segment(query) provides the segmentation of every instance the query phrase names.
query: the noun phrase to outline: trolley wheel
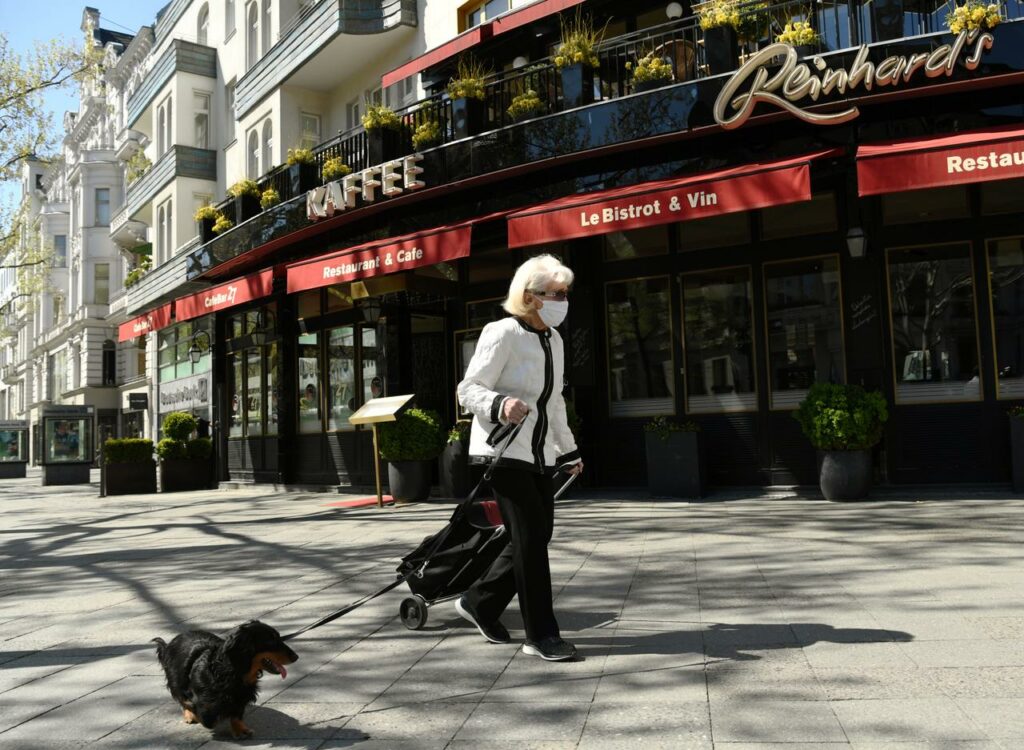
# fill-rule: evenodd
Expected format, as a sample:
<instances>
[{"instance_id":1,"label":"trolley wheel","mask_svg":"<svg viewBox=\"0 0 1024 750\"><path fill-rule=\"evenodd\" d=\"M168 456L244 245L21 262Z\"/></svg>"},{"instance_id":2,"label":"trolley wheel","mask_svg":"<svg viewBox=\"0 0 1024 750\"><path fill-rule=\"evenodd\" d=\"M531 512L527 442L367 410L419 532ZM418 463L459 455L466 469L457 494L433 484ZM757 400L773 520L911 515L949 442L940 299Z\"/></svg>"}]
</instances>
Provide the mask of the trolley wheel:
<instances>
[{"instance_id":1,"label":"trolley wheel","mask_svg":"<svg viewBox=\"0 0 1024 750\"><path fill-rule=\"evenodd\" d=\"M426 624L428 617L428 611L426 602L420 595L414 595L403 600L400 605L400 616L403 623L409 630L417 630L422 628Z\"/></svg>"}]
</instances>

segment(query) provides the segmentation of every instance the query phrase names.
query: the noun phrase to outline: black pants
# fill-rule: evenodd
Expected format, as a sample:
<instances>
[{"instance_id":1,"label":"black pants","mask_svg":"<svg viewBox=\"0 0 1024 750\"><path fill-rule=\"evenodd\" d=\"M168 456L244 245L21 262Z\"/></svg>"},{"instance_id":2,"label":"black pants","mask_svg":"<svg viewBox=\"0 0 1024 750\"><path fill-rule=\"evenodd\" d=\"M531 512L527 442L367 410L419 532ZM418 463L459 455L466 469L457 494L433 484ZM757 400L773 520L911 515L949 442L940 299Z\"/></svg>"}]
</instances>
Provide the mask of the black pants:
<instances>
[{"instance_id":1,"label":"black pants","mask_svg":"<svg viewBox=\"0 0 1024 750\"><path fill-rule=\"evenodd\" d=\"M495 468L491 483L510 537L505 548L489 569L465 594L466 600L483 623L496 622L517 592L527 639L534 642L560 634L553 612L550 573L547 547L552 535L554 516L553 482L551 477L515 468Z\"/></svg>"}]
</instances>

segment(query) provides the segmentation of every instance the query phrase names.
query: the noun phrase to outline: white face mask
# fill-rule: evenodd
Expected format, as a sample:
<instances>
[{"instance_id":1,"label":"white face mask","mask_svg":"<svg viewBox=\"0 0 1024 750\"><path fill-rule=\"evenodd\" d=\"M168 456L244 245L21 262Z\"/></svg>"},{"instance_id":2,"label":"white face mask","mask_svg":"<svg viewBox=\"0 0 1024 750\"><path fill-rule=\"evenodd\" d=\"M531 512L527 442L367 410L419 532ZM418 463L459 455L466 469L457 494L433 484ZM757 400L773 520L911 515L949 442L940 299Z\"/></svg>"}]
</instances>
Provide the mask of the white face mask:
<instances>
[{"instance_id":1,"label":"white face mask","mask_svg":"<svg viewBox=\"0 0 1024 750\"><path fill-rule=\"evenodd\" d=\"M545 300L542 307L537 312L545 325L552 328L556 327L562 323L567 315L569 307L569 300L560 301L552 300Z\"/></svg>"}]
</instances>

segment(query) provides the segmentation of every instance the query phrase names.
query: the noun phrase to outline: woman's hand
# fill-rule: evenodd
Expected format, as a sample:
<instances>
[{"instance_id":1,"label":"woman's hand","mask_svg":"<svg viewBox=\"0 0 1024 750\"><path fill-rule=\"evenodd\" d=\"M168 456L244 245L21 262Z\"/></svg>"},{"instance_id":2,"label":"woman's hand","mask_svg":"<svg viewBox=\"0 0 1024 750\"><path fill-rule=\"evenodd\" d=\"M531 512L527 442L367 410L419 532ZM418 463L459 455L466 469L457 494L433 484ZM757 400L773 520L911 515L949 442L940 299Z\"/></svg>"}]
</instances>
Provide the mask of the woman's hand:
<instances>
[{"instance_id":1,"label":"woman's hand","mask_svg":"<svg viewBox=\"0 0 1024 750\"><path fill-rule=\"evenodd\" d=\"M582 461L580 461L564 470L566 474L573 475L578 475L582 473L584 465Z\"/></svg>"},{"instance_id":2,"label":"woman's hand","mask_svg":"<svg viewBox=\"0 0 1024 750\"><path fill-rule=\"evenodd\" d=\"M529 412L529 408L526 403L516 398L510 397L505 400L502 406L504 415L508 422L514 424L520 424Z\"/></svg>"}]
</instances>

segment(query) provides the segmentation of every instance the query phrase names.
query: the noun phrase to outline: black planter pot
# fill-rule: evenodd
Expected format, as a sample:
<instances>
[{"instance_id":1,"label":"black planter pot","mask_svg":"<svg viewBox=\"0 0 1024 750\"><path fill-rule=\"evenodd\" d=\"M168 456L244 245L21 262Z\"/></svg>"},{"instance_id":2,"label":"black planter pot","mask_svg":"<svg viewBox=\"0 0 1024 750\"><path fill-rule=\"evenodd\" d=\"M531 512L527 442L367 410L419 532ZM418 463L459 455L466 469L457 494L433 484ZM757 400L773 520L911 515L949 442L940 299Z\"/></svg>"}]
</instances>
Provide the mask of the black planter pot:
<instances>
[{"instance_id":1,"label":"black planter pot","mask_svg":"<svg viewBox=\"0 0 1024 750\"><path fill-rule=\"evenodd\" d=\"M666 441L651 432L645 433L648 487L652 495L688 498L702 497L706 492L706 474L703 449L703 442L699 432L670 432Z\"/></svg>"},{"instance_id":2,"label":"black planter pot","mask_svg":"<svg viewBox=\"0 0 1024 750\"><path fill-rule=\"evenodd\" d=\"M815 53L815 47L812 45L796 45L794 48L799 59L804 59L812 57Z\"/></svg>"},{"instance_id":3,"label":"black planter pot","mask_svg":"<svg viewBox=\"0 0 1024 750\"><path fill-rule=\"evenodd\" d=\"M396 502L409 502L425 500L429 495L430 491L431 469L432 461L397 461L388 463L388 473L390 493Z\"/></svg>"},{"instance_id":4,"label":"black planter pot","mask_svg":"<svg viewBox=\"0 0 1024 750\"><path fill-rule=\"evenodd\" d=\"M107 495L142 494L157 492L156 473L156 461L151 461L124 463L109 463L104 466L105 480L105 490Z\"/></svg>"},{"instance_id":5,"label":"black planter pot","mask_svg":"<svg viewBox=\"0 0 1024 750\"><path fill-rule=\"evenodd\" d=\"M822 494L828 500L856 500L865 498L870 491L872 475L871 450L852 451L819 451L819 481Z\"/></svg>"},{"instance_id":6,"label":"black planter pot","mask_svg":"<svg viewBox=\"0 0 1024 750\"><path fill-rule=\"evenodd\" d=\"M211 484L212 469L210 459L160 459L160 478L161 492L195 491L209 488Z\"/></svg>"},{"instance_id":7,"label":"black planter pot","mask_svg":"<svg viewBox=\"0 0 1024 750\"><path fill-rule=\"evenodd\" d=\"M216 236L213 231L213 227L215 223L216 219L202 219L197 221L198 234L199 234L201 240L201 244L205 244L211 241Z\"/></svg>"},{"instance_id":8,"label":"black planter pot","mask_svg":"<svg viewBox=\"0 0 1024 750\"><path fill-rule=\"evenodd\" d=\"M564 110L576 108L592 103L594 99L594 75L592 67L578 64L562 68L560 72L562 85L562 106Z\"/></svg>"},{"instance_id":9,"label":"black planter pot","mask_svg":"<svg viewBox=\"0 0 1024 750\"><path fill-rule=\"evenodd\" d=\"M1010 417L1011 451L1012 480L1014 492L1024 493L1024 417Z\"/></svg>"},{"instance_id":10,"label":"black planter pot","mask_svg":"<svg viewBox=\"0 0 1024 750\"><path fill-rule=\"evenodd\" d=\"M399 131L388 128L375 128L366 131L368 156L368 166L375 166L402 156L401 149L401 135Z\"/></svg>"},{"instance_id":11,"label":"black planter pot","mask_svg":"<svg viewBox=\"0 0 1024 750\"><path fill-rule=\"evenodd\" d=\"M658 89L671 84L671 79L655 79L637 83L634 83L633 88L634 93L641 93Z\"/></svg>"},{"instance_id":12,"label":"black planter pot","mask_svg":"<svg viewBox=\"0 0 1024 750\"><path fill-rule=\"evenodd\" d=\"M301 195L318 186L318 172L316 164L293 164L288 167L290 188L291 188L291 197L295 197Z\"/></svg>"},{"instance_id":13,"label":"black planter pot","mask_svg":"<svg viewBox=\"0 0 1024 750\"><path fill-rule=\"evenodd\" d=\"M452 100L452 114L453 138L457 140L482 133L486 128L486 103L480 99L462 97Z\"/></svg>"},{"instance_id":14,"label":"black planter pot","mask_svg":"<svg viewBox=\"0 0 1024 750\"><path fill-rule=\"evenodd\" d=\"M260 198L256 196L247 195L237 196L234 200L236 221L235 222L236 226L257 215L261 212Z\"/></svg>"},{"instance_id":15,"label":"black planter pot","mask_svg":"<svg viewBox=\"0 0 1024 750\"><path fill-rule=\"evenodd\" d=\"M26 478L27 461L5 461L0 463L0 478Z\"/></svg>"},{"instance_id":16,"label":"black planter pot","mask_svg":"<svg viewBox=\"0 0 1024 750\"><path fill-rule=\"evenodd\" d=\"M447 498L461 499L467 497L472 487L473 479L469 462L468 443L458 441L454 443L449 443L439 458L439 475L442 495Z\"/></svg>"},{"instance_id":17,"label":"black planter pot","mask_svg":"<svg viewBox=\"0 0 1024 750\"><path fill-rule=\"evenodd\" d=\"M738 55L738 42L735 30L727 25L704 30L704 47L707 64L711 75L717 75L731 72L737 67Z\"/></svg>"}]
</instances>

